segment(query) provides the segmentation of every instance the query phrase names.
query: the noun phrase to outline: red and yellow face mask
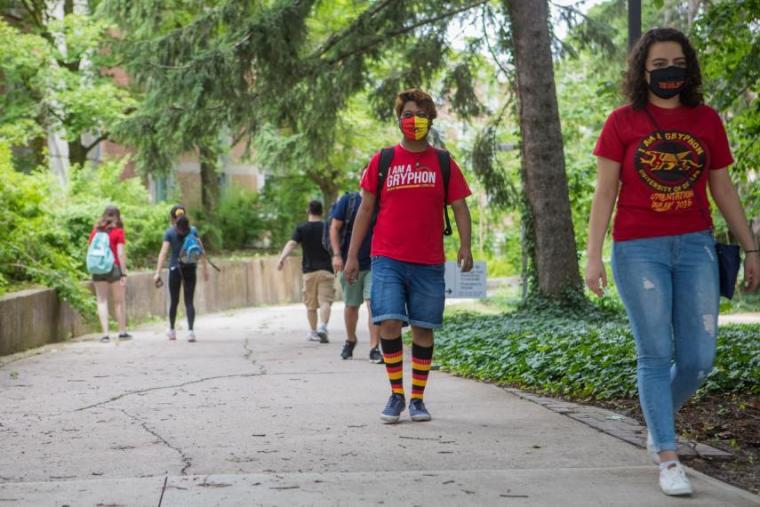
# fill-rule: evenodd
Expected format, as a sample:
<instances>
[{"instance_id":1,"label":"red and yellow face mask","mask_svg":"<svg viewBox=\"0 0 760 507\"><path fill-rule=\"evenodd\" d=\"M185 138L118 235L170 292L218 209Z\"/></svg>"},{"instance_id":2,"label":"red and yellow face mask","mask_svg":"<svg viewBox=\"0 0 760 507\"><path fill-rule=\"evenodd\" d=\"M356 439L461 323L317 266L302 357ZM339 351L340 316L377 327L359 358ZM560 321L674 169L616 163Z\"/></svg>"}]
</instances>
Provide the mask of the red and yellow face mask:
<instances>
[{"instance_id":1,"label":"red and yellow face mask","mask_svg":"<svg viewBox=\"0 0 760 507\"><path fill-rule=\"evenodd\" d=\"M403 117L399 119L399 126L405 138L411 141L417 141L422 140L428 135L430 121L426 118L415 116L410 117Z\"/></svg>"}]
</instances>

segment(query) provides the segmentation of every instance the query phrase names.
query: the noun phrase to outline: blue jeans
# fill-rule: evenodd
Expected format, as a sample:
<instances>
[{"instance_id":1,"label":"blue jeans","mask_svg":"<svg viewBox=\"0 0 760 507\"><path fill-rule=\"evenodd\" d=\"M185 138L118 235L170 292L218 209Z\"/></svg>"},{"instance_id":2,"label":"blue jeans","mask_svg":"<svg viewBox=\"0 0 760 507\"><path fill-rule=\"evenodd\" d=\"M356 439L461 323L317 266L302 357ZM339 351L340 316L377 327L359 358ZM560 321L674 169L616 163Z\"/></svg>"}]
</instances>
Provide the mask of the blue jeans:
<instances>
[{"instance_id":1,"label":"blue jeans","mask_svg":"<svg viewBox=\"0 0 760 507\"><path fill-rule=\"evenodd\" d=\"M677 449L673 415L699 387L711 371L715 355L719 298L718 266L713 237L709 231L686 234L615 242L613 246L612 268L618 291L627 311L637 348L637 376L639 395L642 410L657 452Z\"/></svg>"},{"instance_id":2,"label":"blue jeans","mask_svg":"<svg viewBox=\"0 0 760 507\"><path fill-rule=\"evenodd\" d=\"M372 321L376 324L386 320L400 320L405 325L410 324L417 327L429 329L441 328L445 301L444 264L427 265L405 262L381 256L377 256L372 259L371 273L372 277L371 300Z\"/></svg>"}]
</instances>

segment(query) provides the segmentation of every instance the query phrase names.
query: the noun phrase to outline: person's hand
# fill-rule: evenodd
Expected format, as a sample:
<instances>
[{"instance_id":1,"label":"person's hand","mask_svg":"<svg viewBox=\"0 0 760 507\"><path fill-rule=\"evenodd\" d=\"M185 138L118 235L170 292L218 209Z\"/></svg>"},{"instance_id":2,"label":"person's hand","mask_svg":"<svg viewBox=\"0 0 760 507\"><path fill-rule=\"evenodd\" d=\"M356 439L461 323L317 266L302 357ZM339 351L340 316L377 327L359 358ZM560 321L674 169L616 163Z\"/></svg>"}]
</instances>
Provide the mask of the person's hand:
<instances>
[{"instance_id":1,"label":"person's hand","mask_svg":"<svg viewBox=\"0 0 760 507\"><path fill-rule=\"evenodd\" d=\"M359 270L358 259L355 257L349 257L345 265L344 270L344 278L349 284L353 284L357 281Z\"/></svg>"},{"instance_id":2,"label":"person's hand","mask_svg":"<svg viewBox=\"0 0 760 507\"><path fill-rule=\"evenodd\" d=\"M461 272L469 272L473 267L473 259L471 249L464 246L460 248L457 259L457 264L460 268Z\"/></svg>"},{"instance_id":3,"label":"person's hand","mask_svg":"<svg viewBox=\"0 0 760 507\"><path fill-rule=\"evenodd\" d=\"M127 281L127 277L126 274L122 274L119 282L122 287L126 286Z\"/></svg>"},{"instance_id":4,"label":"person's hand","mask_svg":"<svg viewBox=\"0 0 760 507\"><path fill-rule=\"evenodd\" d=\"M281 271L283 269L284 265L284 259L281 258L278 260L277 269Z\"/></svg>"},{"instance_id":5,"label":"person's hand","mask_svg":"<svg viewBox=\"0 0 760 507\"><path fill-rule=\"evenodd\" d=\"M157 283L160 278L160 272L158 271L156 272L155 272L153 277L154 283Z\"/></svg>"},{"instance_id":6,"label":"person's hand","mask_svg":"<svg viewBox=\"0 0 760 507\"><path fill-rule=\"evenodd\" d=\"M586 267L585 282L587 287L595 294L601 298L604 294L604 290L607 286L607 280L605 267L601 259L589 259Z\"/></svg>"},{"instance_id":7,"label":"person's hand","mask_svg":"<svg viewBox=\"0 0 760 507\"><path fill-rule=\"evenodd\" d=\"M744 277L743 290L746 292L754 292L760 284L760 252L754 251L752 252L745 253L743 279Z\"/></svg>"},{"instance_id":8,"label":"person's hand","mask_svg":"<svg viewBox=\"0 0 760 507\"><path fill-rule=\"evenodd\" d=\"M333 255L332 260L332 266L335 273L339 272L343 270L344 266L343 260L341 255Z\"/></svg>"}]
</instances>

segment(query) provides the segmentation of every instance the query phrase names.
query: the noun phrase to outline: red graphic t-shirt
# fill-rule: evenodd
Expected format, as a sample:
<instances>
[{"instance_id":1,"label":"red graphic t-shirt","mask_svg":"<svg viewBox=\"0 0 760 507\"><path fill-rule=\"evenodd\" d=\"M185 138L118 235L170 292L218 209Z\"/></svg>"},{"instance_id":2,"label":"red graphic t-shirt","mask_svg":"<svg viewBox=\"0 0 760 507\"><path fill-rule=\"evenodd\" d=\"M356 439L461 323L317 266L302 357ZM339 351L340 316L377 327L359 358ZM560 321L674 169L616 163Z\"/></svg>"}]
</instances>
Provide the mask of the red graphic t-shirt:
<instances>
[{"instance_id":1,"label":"red graphic t-shirt","mask_svg":"<svg viewBox=\"0 0 760 507\"><path fill-rule=\"evenodd\" d=\"M119 266L120 264L119 258L117 252L117 244L125 244L125 238L124 229L116 227L110 229L106 231L109 235L109 240L110 248L113 254L114 258L115 265ZM92 240L97 231L97 228L93 228L88 240L88 245Z\"/></svg>"},{"instance_id":2,"label":"red graphic t-shirt","mask_svg":"<svg viewBox=\"0 0 760 507\"><path fill-rule=\"evenodd\" d=\"M654 118L656 125L645 110L635 110L629 105L615 110L606 121L594 150L594 155L621 163L620 180L621 184L613 227L613 239L617 241L682 234L709 229L712 225L706 191L707 171L725 168L733 163L728 141L722 121L713 109L705 105L667 109L648 104L647 108Z\"/></svg>"},{"instance_id":3,"label":"red graphic t-shirt","mask_svg":"<svg viewBox=\"0 0 760 507\"><path fill-rule=\"evenodd\" d=\"M373 234L371 256L385 256L399 261L430 265L444 263L443 232L444 227L443 208L444 197L443 178L439 166L438 156L434 148L430 147L423 152L411 152L397 144L380 196L379 211ZM448 192L448 203L467 197L471 192L458 166L452 158ZM377 191L380 151L373 156L361 181L361 188L374 195Z\"/></svg>"}]
</instances>

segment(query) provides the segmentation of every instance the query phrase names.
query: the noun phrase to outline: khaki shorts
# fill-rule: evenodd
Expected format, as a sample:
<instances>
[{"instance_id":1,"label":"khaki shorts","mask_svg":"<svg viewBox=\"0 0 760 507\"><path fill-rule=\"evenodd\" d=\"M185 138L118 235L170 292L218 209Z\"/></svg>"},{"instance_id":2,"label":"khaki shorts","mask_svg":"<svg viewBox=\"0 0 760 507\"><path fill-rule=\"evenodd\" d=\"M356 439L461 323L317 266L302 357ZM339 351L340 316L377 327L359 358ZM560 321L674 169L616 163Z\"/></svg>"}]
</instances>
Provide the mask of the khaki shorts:
<instances>
[{"instance_id":1,"label":"khaki shorts","mask_svg":"<svg viewBox=\"0 0 760 507\"><path fill-rule=\"evenodd\" d=\"M344 299L346 306L360 306L365 301L370 299L371 295L372 276L370 270L359 271L356 283L350 284L345 278L343 270L339 274L339 278L343 291Z\"/></svg>"},{"instance_id":2,"label":"khaki shorts","mask_svg":"<svg viewBox=\"0 0 760 507\"><path fill-rule=\"evenodd\" d=\"M331 304L335 299L334 273L324 270L317 271L303 274L303 291L304 303L308 310L317 310L321 304L326 303Z\"/></svg>"}]
</instances>

